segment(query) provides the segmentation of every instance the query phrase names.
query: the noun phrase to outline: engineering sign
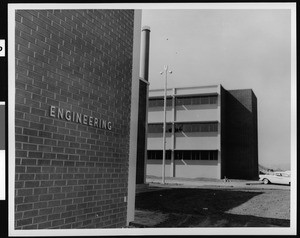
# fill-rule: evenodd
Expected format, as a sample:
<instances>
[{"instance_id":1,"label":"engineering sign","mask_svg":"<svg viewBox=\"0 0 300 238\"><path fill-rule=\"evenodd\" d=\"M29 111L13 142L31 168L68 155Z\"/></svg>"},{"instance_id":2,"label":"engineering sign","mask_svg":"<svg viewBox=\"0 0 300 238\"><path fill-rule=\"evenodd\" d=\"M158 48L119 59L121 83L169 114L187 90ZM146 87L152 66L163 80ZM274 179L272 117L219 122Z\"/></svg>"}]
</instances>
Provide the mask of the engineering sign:
<instances>
[{"instance_id":1,"label":"engineering sign","mask_svg":"<svg viewBox=\"0 0 300 238\"><path fill-rule=\"evenodd\" d=\"M70 122L73 122L94 127L109 130L113 129L112 128L112 123L109 121L95 117L94 117L79 113L53 106L50 106L49 113L50 117L52 117L60 119L64 119Z\"/></svg>"}]
</instances>

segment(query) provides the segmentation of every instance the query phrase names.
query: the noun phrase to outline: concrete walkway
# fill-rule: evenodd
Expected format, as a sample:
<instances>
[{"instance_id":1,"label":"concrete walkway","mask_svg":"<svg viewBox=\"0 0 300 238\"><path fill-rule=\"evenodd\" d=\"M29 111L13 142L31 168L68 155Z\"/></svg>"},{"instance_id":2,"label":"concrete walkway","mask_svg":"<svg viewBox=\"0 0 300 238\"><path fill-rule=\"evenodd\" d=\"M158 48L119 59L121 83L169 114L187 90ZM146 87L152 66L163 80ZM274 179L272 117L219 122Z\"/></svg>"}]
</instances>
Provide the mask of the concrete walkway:
<instances>
[{"instance_id":1,"label":"concrete walkway","mask_svg":"<svg viewBox=\"0 0 300 238\"><path fill-rule=\"evenodd\" d=\"M218 179L196 178L195 179L181 178L166 177L165 180L165 184L162 184L162 180L161 177L148 176L146 179L146 184L147 182L151 188L151 186L166 187L182 186L187 187L251 187L254 185L260 185L254 187L259 187L264 186L262 182L257 180L241 180L231 179L226 181L224 180Z\"/></svg>"}]
</instances>

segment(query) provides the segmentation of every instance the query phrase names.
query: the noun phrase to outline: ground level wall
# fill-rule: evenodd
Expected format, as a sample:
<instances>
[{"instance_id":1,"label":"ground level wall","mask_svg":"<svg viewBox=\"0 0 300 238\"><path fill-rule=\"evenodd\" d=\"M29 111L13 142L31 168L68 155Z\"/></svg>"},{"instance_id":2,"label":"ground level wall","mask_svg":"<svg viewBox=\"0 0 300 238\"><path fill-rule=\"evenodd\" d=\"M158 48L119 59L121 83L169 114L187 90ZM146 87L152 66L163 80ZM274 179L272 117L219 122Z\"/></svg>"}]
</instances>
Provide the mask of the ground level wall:
<instances>
[{"instance_id":1,"label":"ground level wall","mask_svg":"<svg viewBox=\"0 0 300 238\"><path fill-rule=\"evenodd\" d=\"M175 160L174 166L171 164L171 160L166 160L165 175L167 177L171 177L194 178L211 178L220 179L220 163L216 160L205 160L207 161L201 160ZM162 175L162 160L147 160L147 168L146 175L161 177ZM172 176L172 170L174 170L174 176Z\"/></svg>"}]
</instances>

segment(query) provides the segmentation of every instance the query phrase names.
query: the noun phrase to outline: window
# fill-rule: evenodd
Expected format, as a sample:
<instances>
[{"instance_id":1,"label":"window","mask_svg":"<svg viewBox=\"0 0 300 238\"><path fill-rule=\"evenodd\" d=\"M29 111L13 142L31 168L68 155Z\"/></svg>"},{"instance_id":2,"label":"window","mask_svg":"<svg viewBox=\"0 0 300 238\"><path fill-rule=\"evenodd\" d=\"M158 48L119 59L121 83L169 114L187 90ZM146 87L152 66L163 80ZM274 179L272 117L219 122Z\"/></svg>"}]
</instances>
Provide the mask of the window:
<instances>
[{"instance_id":1,"label":"window","mask_svg":"<svg viewBox=\"0 0 300 238\"><path fill-rule=\"evenodd\" d=\"M185 133L192 132L217 132L218 130L218 124L217 122L213 122L211 123L176 123L175 126L175 132L181 132Z\"/></svg>"},{"instance_id":2,"label":"window","mask_svg":"<svg viewBox=\"0 0 300 238\"><path fill-rule=\"evenodd\" d=\"M201 160L209 160L209 151L202 151L201 154Z\"/></svg>"},{"instance_id":3,"label":"window","mask_svg":"<svg viewBox=\"0 0 300 238\"><path fill-rule=\"evenodd\" d=\"M147 158L150 160L158 160L162 159L162 151L157 150L153 150L153 151L148 150L147 154Z\"/></svg>"},{"instance_id":4,"label":"window","mask_svg":"<svg viewBox=\"0 0 300 238\"><path fill-rule=\"evenodd\" d=\"M179 106L184 105L183 102L183 98L176 98L175 101L176 106Z\"/></svg>"},{"instance_id":5,"label":"window","mask_svg":"<svg viewBox=\"0 0 300 238\"><path fill-rule=\"evenodd\" d=\"M191 159L194 160L200 160L200 151L191 151Z\"/></svg>"},{"instance_id":6,"label":"window","mask_svg":"<svg viewBox=\"0 0 300 238\"><path fill-rule=\"evenodd\" d=\"M187 98L183 98L183 104L186 105L191 105L191 98L189 97L185 97Z\"/></svg>"},{"instance_id":7,"label":"window","mask_svg":"<svg viewBox=\"0 0 300 238\"><path fill-rule=\"evenodd\" d=\"M183 130L183 124L175 124L175 133L178 132L182 132Z\"/></svg>"},{"instance_id":8,"label":"window","mask_svg":"<svg viewBox=\"0 0 300 238\"><path fill-rule=\"evenodd\" d=\"M208 129L212 132L217 132L218 130L218 124L216 123L211 123L210 125L209 123L210 129Z\"/></svg>"},{"instance_id":9,"label":"window","mask_svg":"<svg viewBox=\"0 0 300 238\"><path fill-rule=\"evenodd\" d=\"M201 97L201 104L209 104L209 97L207 96L203 96L205 97Z\"/></svg>"},{"instance_id":10,"label":"window","mask_svg":"<svg viewBox=\"0 0 300 238\"><path fill-rule=\"evenodd\" d=\"M182 160L183 159L183 155L182 151L175 151L175 160Z\"/></svg>"},{"instance_id":11,"label":"window","mask_svg":"<svg viewBox=\"0 0 300 238\"><path fill-rule=\"evenodd\" d=\"M217 132L218 130L218 122L213 122L209 123L175 123L174 127L175 133L184 132L182 133L202 132ZM161 123L157 124L148 124L148 133L163 133L163 124ZM167 123L166 126L166 133L172 133L172 125L171 123Z\"/></svg>"},{"instance_id":12,"label":"window","mask_svg":"<svg viewBox=\"0 0 300 238\"><path fill-rule=\"evenodd\" d=\"M163 133L163 124L148 124L148 133ZM166 124L166 133L171 133L172 131L172 124Z\"/></svg>"},{"instance_id":13,"label":"window","mask_svg":"<svg viewBox=\"0 0 300 238\"><path fill-rule=\"evenodd\" d=\"M182 154L182 159L185 160L190 160L191 158L191 151L183 151Z\"/></svg>"},{"instance_id":14,"label":"window","mask_svg":"<svg viewBox=\"0 0 300 238\"><path fill-rule=\"evenodd\" d=\"M152 107L163 107L164 105L164 99L162 98L150 98L149 101L149 105L147 106ZM167 100L166 105L168 106L172 106L172 98L167 98Z\"/></svg>"},{"instance_id":15,"label":"window","mask_svg":"<svg viewBox=\"0 0 300 238\"><path fill-rule=\"evenodd\" d=\"M218 160L218 152L216 151L209 151L209 160Z\"/></svg>"},{"instance_id":16,"label":"window","mask_svg":"<svg viewBox=\"0 0 300 238\"><path fill-rule=\"evenodd\" d=\"M182 129L183 127L183 132L192 132L192 124L183 124L183 126Z\"/></svg>"},{"instance_id":17,"label":"window","mask_svg":"<svg viewBox=\"0 0 300 238\"><path fill-rule=\"evenodd\" d=\"M181 97L177 97L175 101L176 102L176 106L191 105L198 105L213 104L217 104L217 95L212 95L208 96L199 96Z\"/></svg>"},{"instance_id":18,"label":"window","mask_svg":"<svg viewBox=\"0 0 300 238\"><path fill-rule=\"evenodd\" d=\"M192 130L192 132L197 132L201 131L200 127L202 126L199 124L194 123L196 124L191 124Z\"/></svg>"},{"instance_id":19,"label":"window","mask_svg":"<svg viewBox=\"0 0 300 238\"><path fill-rule=\"evenodd\" d=\"M209 124L202 124L201 127L201 132L209 132L209 128L210 130Z\"/></svg>"},{"instance_id":20,"label":"window","mask_svg":"<svg viewBox=\"0 0 300 238\"><path fill-rule=\"evenodd\" d=\"M211 96L210 99L210 104L217 104L217 96Z\"/></svg>"},{"instance_id":21,"label":"window","mask_svg":"<svg viewBox=\"0 0 300 238\"><path fill-rule=\"evenodd\" d=\"M148 133L162 133L163 131L163 124L149 124L148 127Z\"/></svg>"},{"instance_id":22,"label":"window","mask_svg":"<svg viewBox=\"0 0 300 238\"><path fill-rule=\"evenodd\" d=\"M200 99L200 97L192 97L191 103L193 104L191 105L197 105L201 104Z\"/></svg>"},{"instance_id":23,"label":"window","mask_svg":"<svg viewBox=\"0 0 300 238\"><path fill-rule=\"evenodd\" d=\"M205 151L197 150L189 150L185 151L175 151L175 157L174 155L175 160L218 160L218 151L216 150Z\"/></svg>"},{"instance_id":24,"label":"window","mask_svg":"<svg viewBox=\"0 0 300 238\"><path fill-rule=\"evenodd\" d=\"M162 160L163 158L163 150L148 150L147 153L147 159L150 160ZM171 160L171 152L170 150L166 150L166 160Z\"/></svg>"},{"instance_id":25,"label":"window","mask_svg":"<svg viewBox=\"0 0 300 238\"><path fill-rule=\"evenodd\" d=\"M166 124L166 133L172 133L172 124Z\"/></svg>"}]
</instances>

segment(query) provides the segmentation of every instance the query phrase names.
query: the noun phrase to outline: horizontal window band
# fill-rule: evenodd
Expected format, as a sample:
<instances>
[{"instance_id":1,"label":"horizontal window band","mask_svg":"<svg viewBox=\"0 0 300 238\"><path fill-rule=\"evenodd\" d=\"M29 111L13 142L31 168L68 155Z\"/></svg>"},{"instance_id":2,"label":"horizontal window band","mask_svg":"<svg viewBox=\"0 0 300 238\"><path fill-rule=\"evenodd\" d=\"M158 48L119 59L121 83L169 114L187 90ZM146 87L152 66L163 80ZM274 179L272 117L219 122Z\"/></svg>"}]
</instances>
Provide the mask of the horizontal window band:
<instances>
[{"instance_id":1,"label":"horizontal window band","mask_svg":"<svg viewBox=\"0 0 300 238\"><path fill-rule=\"evenodd\" d=\"M173 152L174 156L174 160L218 160L218 150L174 150ZM147 159L150 160L162 160L163 155L163 151L161 150L148 150L147 153ZM166 160L170 160L172 156L172 151L170 150L166 150Z\"/></svg>"},{"instance_id":2,"label":"horizontal window band","mask_svg":"<svg viewBox=\"0 0 300 238\"><path fill-rule=\"evenodd\" d=\"M217 132L218 130L218 123L214 122L215 123L174 123L174 131L175 133L180 132ZM163 124L148 124L148 133L162 133L163 131ZM171 124L166 124L166 132L172 132L173 125Z\"/></svg>"},{"instance_id":3,"label":"horizontal window band","mask_svg":"<svg viewBox=\"0 0 300 238\"><path fill-rule=\"evenodd\" d=\"M192 96L184 97L186 96L175 97L174 102L175 106L182 106L187 105L185 106L192 105L200 105L217 104L218 98L218 96L216 95L205 95L200 96ZM158 97L156 98L149 98L149 107L163 107L164 105L164 98ZM168 96L166 102L167 106L172 106L173 102L172 97Z\"/></svg>"}]
</instances>

